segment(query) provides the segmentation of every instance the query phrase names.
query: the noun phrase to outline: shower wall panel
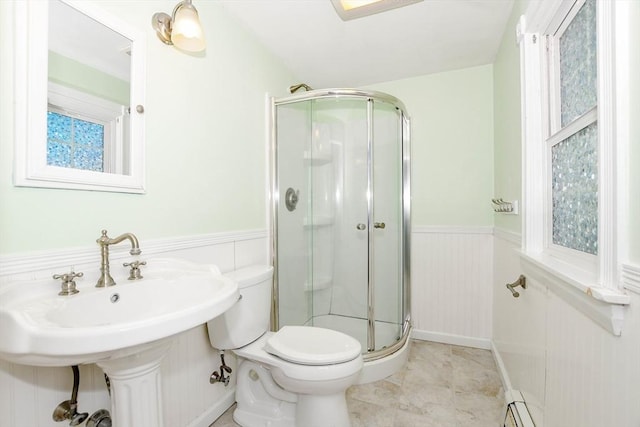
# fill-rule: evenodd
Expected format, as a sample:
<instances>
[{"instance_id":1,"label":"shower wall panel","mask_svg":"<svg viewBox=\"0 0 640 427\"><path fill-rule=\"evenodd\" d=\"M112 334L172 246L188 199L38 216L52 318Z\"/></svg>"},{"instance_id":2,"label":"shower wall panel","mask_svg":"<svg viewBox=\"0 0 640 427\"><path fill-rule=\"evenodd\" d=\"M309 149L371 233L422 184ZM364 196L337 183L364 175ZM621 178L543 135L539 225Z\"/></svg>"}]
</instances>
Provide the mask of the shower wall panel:
<instances>
[{"instance_id":1,"label":"shower wall panel","mask_svg":"<svg viewBox=\"0 0 640 427\"><path fill-rule=\"evenodd\" d=\"M340 161L338 172L340 186L336 190L336 234L334 266L335 275L334 282L334 291L332 295L331 314L349 317L367 318L367 275L368 261L367 254L368 234L366 230L357 230L357 224L367 224L367 129L366 104L362 101L355 103L351 102L333 113L341 119L343 131L336 143L340 148Z\"/></svg>"},{"instance_id":2,"label":"shower wall panel","mask_svg":"<svg viewBox=\"0 0 640 427\"><path fill-rule=\"evenodd\" d=\"M336 135L340 136L342 130L341 123L330 115L326 115L320 103L312 103L311 107L312 131L310 150L305 152L306 175L308 181L307 185L309 190L307 217L305 221L305 234L309 244L308 247L310 259L308 279L305 289L312 301L312 317L329 313L330 309L332 290L334 282L335 232L336 205L335 198L338 162L339 158L337 148L334 143Z\"/></svg>"}]
</instances>

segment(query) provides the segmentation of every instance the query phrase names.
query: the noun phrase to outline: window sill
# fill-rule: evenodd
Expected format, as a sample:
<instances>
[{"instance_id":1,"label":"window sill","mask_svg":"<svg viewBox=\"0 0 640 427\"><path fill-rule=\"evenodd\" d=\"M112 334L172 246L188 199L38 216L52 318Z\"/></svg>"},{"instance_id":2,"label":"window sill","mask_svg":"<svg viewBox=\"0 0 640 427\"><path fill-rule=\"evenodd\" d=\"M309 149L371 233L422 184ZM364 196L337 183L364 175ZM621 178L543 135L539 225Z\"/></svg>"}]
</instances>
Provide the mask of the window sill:
<instances>
[{"instance_id":1,"label":"window sill","mask_svg":"<svg viewBox=\"0 0 640 427\"><path fill-rule=\"evenodd\" d=\"M593 277L551 257L538 254L529 254L522 252L521 257L524 273L543 284L562 299L612 334L617 336L621 335L624 316L624 306L629 304L630 296L618 290L601 287L597 285Z\"/></svg>"}]
</instances>

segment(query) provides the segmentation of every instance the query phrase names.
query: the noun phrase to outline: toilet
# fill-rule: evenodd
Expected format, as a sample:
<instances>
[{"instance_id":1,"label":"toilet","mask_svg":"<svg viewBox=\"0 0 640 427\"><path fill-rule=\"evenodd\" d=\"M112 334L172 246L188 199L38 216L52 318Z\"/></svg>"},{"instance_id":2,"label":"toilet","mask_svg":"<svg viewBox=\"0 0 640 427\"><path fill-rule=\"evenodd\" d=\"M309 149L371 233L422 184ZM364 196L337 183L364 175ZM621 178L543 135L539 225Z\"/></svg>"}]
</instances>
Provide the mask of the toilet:
<instances>
[{"instance_id":1,"label":"toilet","mask_svg":"<svg viewBox=\"0 0 640 427\"><path fill-rule=\"evenodd\" d=\"M211 345L220 350L232 350L238 357L236 397L237 407L233 415L235 421L243 427L350 427L345 394L346 389L355 383L363 366L360 343L348 335L328 329L305 326L284 326L277 332L268 332L271 303L271 285L273 266L251 266L225 275L239 284L240 299L234 306L222 315L208 322L207 327Z\"/></svg>"}]
</instances>

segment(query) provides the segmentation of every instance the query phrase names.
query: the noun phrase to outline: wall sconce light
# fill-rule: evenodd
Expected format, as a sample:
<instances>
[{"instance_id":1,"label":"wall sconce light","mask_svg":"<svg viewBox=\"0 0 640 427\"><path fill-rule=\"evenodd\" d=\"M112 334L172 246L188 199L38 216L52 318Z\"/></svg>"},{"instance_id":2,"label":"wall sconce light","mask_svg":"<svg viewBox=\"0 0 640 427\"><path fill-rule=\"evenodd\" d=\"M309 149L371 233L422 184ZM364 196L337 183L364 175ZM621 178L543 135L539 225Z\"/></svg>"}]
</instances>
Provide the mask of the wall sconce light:
<instances>
[{"instance_id":1,"label":"wall sconce light","mask_svg":"<svg viewBox=\"0 0 640 427\"><path fill-rule=\"evenodd\" d=\"M196 8L192 4L192 0L183 0L176 5L171 16L162 12L155 13L152 18L152 26L156 31L158 38L164 43L170 45L174 45L179 49L191 52L199 52L205 49L206 45L202 28Z\"/></svg>"}]
</instances>

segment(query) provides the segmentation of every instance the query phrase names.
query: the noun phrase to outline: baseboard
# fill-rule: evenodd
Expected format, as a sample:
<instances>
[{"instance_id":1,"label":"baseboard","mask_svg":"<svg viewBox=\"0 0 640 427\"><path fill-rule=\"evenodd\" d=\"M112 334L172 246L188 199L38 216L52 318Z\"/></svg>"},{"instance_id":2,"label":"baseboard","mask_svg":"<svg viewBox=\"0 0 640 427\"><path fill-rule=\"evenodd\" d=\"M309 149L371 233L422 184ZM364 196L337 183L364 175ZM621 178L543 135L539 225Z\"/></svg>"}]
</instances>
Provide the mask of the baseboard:
<instances>
[{"instance_id":1,"label":"baseboard","mask_svg":"<svg viewBox=\"0 0 640 427\"><path fill-rule=\"evenodd\" d=\"M491 350L491 339L483 338L470 337L444 333L413 329L411 336L414 339L437 342L442 343L463 346L489 350Z\"/></svg>"},{"instance_id":2,"label":"baseboard","mask_svg":"<svg viewBox=\"0 0 640 427\"><path fill-rule=\"evenodd\" d=\"M225 389L225 395L221 398L206 411L193 421L186 427L208 427L223 414L228 408L232 406L235 401L235 386Z\"/></svg>"},{"instance_id":3,"label":"baseboard","mask_svg":"<svg viewBox=\"0 0 640 427\"><path fill-rule=\"evenodd\" d=\"M511 385L510 379L502 358L498 350L493 341L491 341L491 349L499 374L501 378L504 390L511 390L512 386Z\"/></svg>"}]
</instances>

